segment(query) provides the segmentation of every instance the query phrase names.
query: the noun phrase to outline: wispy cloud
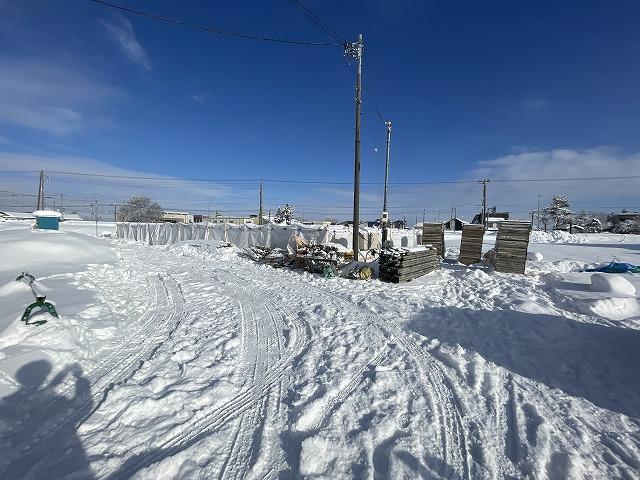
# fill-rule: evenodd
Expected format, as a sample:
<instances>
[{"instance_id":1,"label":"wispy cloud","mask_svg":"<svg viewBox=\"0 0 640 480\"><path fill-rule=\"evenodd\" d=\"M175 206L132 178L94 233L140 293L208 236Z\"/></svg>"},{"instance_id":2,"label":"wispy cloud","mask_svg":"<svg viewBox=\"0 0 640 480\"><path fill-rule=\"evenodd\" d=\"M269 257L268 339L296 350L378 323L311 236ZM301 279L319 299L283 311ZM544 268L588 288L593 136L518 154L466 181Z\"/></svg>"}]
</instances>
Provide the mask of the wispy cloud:
<instances>
[{"instance_id":1,"label":"wispy cloud","mask_svg":"<svg viewBox=\"0 0 640 480\"><path fill-rule=\"evenodd\" d=\"M151 71L152 67L147 51L140 43L137 38L132 25L125 17L118 15L113 17L115 21L99 20L104 27L112 39L117 45L126 58L132 63L147 72Z\"/></svg>"},{"instance_id":2,"label":"wispy cloud","mask_svg":"<svg viewBox=\"0 0 640 480\"><path fill-rule=\"evenodd\" d=\"M532 96L524 99L522 102L523 107L528 110L532 110L537 111L545 109L550 106L550 101L545 98L536 96Z\"/></svg>"},{"instance_id":3,"label":"wispy cloud","mask_svg":"<svg viewBox=\"0 0 640 480\"><path fill-rule=\"evenodd\" d=\"M111 121L99 114L94 113L95 109L105 104L124 98L125 94L122 90L97 80L82 66L65 64L61 62L48 60L12 61L0 60L0 120L22 126L61 135L69 134L90 126L104 128L110 125Z\"/></svg>"},{"instance_id":4,"label":"wispy cloud","mask_svg":"<svg viewBox=\"0 0 640 480\"><path fill-rule=\"evenodd\" d=\"M201 104L205 104L209 100L210 94L209 92L203 92L201 93L197 93L190 96L191 100Z\"/></svg>"}]
</instances>

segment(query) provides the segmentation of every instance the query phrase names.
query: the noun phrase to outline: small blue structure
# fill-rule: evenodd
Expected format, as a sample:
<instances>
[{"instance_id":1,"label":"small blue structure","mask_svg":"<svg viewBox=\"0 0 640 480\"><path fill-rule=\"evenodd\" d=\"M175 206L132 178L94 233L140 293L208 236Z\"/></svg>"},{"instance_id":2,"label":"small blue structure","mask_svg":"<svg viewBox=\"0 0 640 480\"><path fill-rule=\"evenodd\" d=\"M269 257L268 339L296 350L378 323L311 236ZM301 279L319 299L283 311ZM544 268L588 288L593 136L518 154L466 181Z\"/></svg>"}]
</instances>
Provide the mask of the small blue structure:
<instances>
[{"instance_id":1,"label":"small blue structure","mask_svg":"<svg viewBox=\"0 0 640 480\"><path fill-rule=\"evenodd\" d=\"M36 228L44 230L59 230L59 223L61 215L59 212L42 210L33 212L33 214L36 218Z\"/></svg>"}]
</instances>

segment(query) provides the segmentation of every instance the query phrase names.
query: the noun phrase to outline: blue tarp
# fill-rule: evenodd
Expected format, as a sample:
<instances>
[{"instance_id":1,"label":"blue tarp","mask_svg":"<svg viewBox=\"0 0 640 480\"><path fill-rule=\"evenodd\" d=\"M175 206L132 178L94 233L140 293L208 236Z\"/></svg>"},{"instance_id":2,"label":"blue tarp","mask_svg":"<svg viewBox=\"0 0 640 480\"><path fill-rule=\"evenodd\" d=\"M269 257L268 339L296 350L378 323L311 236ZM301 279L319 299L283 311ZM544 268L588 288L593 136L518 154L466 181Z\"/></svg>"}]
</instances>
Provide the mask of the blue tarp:
<instances>
[{"instance_id":1,"label":"blue tarp","mask_svg":"<svg viewBox=\"0 0 640 480\"><path fill-rule=\"evenodd\" d=\"M585 271L590 272L619 273L640 273L640 266L627 263L616 262L612 262L607 265L602 267L590 269L586 269Z\"/></svg>"}]
</instances>

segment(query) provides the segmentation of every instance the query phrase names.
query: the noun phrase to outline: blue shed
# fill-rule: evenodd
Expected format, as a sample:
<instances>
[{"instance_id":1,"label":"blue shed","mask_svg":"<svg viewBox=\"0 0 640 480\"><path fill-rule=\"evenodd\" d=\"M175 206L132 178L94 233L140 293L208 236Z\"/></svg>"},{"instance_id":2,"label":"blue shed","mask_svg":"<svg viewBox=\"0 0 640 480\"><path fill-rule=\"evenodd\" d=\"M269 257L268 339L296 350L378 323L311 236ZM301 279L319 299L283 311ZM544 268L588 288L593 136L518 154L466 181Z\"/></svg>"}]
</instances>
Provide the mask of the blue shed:
<instances>
[{"instance_id":1,"label":"blue shed","mask_svg":"<svg viewBox=\"0 0 640 480\"><path fill-rule=\"evenodd\" d=\"M36 226L38 229L49 230L59 230L59 224L61 213L53 211L39 210L41 211L36 211L32 214L36 217Z\"/></svg>"}]
</instances>

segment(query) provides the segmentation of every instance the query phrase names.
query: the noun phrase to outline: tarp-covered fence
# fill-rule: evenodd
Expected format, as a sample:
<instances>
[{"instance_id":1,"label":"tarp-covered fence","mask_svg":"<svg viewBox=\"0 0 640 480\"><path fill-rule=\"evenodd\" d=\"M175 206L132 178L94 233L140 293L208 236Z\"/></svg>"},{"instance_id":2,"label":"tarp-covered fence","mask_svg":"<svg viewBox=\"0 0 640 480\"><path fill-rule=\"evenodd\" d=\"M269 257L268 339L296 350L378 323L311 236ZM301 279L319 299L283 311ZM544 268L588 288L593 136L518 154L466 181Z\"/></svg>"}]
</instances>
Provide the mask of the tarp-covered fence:
<instances>
[{"instance_id":1,"label":"tarp-covered fence","mask_svg":"<svg viewBox=\"0 0 640 480\"><path fill-rule=\"evenodd\" d=\"M350 227L338 226L275 225L271 224L259 226L251 224L237 225L232 224L168 223L117 223L117 237L139 241L154 245L170 244L190 240L217 240L232 243L241 248L257 245L275 248L286 248L288 242L292 235L301 235L308 241L313 241L317 243L334 243L342 245L345 249L352 249L352 231ZM416 234L413 230L390 229L390 239L394 247L417 245ZM360 249L379 248L380 232L373 229L360 229Z\"/></svg>"}]
</instances>

